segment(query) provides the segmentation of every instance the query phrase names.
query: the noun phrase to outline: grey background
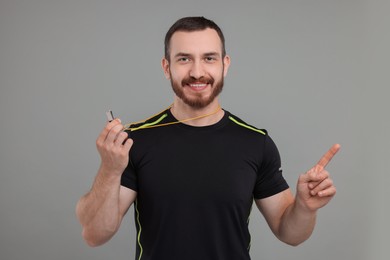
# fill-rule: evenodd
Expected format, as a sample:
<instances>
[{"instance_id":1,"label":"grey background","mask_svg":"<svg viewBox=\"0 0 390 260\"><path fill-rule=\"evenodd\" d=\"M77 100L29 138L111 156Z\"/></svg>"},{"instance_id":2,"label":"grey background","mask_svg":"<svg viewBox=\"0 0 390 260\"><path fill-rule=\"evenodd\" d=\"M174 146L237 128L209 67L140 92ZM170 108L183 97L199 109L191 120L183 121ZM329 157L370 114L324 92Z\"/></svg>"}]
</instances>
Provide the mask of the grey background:
<instances>
[{"instance_id":1,"label":"grey background","mask_svg":"<svg viewBox=\"0 0 390 260\"><path fill-rule=\"evenodd\" d=\"M74 212L75 203L90 187L99 165L99 158L95 148L95 139L105 123L105 110L111 109L126 122L141 120L171 104L173 95L160 67L165 32L176 19L190 15L203 15L217 22L223 29L232 63L221 99L223 107L254 125L268 130L280 149L285 176L293 189L300 173L310 168L333 143L340 142L342 150L328 167L338 188L337 196L327 207L320 210L317 227L311 239L297 248L286 246L274 238L261 215L254 209L251 216L252 244L251 254L254 259L330 259L381 260L388 259L389 207L388 173L389 137L389 45L390 5L388 0L279 1L104 1L82 0L57 1L49 0L0 0L0 7L0 233L0 259L134 259L135 232L132 208L117 235L104 246L92 249L86 246L81 237L81 229Z\"/></svg>"}]
</instances>

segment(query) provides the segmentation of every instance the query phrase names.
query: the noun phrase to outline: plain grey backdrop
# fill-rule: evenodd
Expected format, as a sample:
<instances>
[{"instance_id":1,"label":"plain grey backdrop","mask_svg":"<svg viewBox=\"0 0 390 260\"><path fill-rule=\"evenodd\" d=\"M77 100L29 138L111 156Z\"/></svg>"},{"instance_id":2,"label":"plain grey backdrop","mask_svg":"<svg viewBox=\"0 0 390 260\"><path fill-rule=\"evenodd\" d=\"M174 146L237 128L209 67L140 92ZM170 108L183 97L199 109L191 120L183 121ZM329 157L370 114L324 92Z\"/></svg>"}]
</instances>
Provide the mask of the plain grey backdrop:
<instances>
[{"instance_id":1,"label":"plain grey backdrop","mask_svg":"<svg viewBox=\"0 0 390 260\"><path fill-rule=\"evenodd\" d=\"M250 225L252 236L252 259L383 260L388 259L389 209L389 114L390 4L387 0L213 1L118 1L70 0L66 1L44 0L0 0L0 259L60 259L134 259L135 233L132 208L128 213L119 232L110 242L98 248L89 248L82 240L81 229L74 212L77 199L89 190L99 165L99 158L94 142L105 123L105 110L110 109L125 122L141 120L169 105L173 97L169 82L164 78L160 65L163 52L163 37L172 23L183 16L203 15L217 22L225 33L227 51L232 61L221 98L222 106L252 124L268 130L278 146L282 157L285 178L294 190L298 176L314 165L333 143L339 142L343 148L328 167L339 192L328 206L320 210L317 226L312 238L297 248L284 245L273 236L258 210L253 208Z\"/></svg>"}]
</instances>

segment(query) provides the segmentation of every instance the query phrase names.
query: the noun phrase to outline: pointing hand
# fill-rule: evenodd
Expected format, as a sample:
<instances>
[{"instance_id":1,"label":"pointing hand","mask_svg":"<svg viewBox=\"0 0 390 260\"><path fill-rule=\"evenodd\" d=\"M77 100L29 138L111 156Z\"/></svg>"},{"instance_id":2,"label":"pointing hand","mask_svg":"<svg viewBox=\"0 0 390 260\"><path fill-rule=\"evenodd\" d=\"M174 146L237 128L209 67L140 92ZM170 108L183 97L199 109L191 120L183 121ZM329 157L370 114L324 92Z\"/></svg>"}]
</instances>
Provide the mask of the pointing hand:
<instances>
[{"instance_id":1,"label":"pointing hand","mask_svg":"<svg viewBox=\"0 0 390 260\"><path fill-rule=\"evenodd\" d=\"M315 211L324 206L333 198L336 193L336 189L331 178L329 174L325 169L327 165L338 151L340 150L340 145L335 143L328 151L318 162L316 165L304 174L299 177L297 188L297 200L298 204L311 211Z\"/></svg>"}]
</instances>

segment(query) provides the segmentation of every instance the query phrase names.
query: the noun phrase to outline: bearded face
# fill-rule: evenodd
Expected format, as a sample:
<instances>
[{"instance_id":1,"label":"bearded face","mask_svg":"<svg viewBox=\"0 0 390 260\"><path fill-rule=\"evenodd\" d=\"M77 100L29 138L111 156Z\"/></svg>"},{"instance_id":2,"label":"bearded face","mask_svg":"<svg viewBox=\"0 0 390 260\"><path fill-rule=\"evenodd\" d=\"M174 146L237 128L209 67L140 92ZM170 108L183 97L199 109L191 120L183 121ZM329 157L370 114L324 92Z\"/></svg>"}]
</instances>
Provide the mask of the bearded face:
<instances>
[{"instance_id":1,"label":"bearded face","mask_svg":"<svg viewBox=\"0 0 390 260\"><path fill-rule=\"evenodd\" d=\"M195 109L200 109L205 108L213 103L221 92L224 84L224 78L230 64L230 59L228 55L222 56L222 43L216 31L208 28L204 30L189 32L178 31L173 34L170 43L169 59L163 57L162 64L166 78L170 80L172 88L177 97L185 104Z\"/></svg>"},{"instance_id":2,"label":"bearded face","mask_svg":"<svg viewBox=\"0 0 390 260\"><path fill-rule=\"evenodd\" d=\"M172 88L174 92L183 102L192 107L196 109L200 109L205 107L209 105L223 90L224 80L223 73L221 73L221 77L216 80L210 76L203 76L198 79L188 76L180 81L175 81L171 74L170 79ZM208 89L210 91L205 91Z\"/></svg>"}]
</instances>

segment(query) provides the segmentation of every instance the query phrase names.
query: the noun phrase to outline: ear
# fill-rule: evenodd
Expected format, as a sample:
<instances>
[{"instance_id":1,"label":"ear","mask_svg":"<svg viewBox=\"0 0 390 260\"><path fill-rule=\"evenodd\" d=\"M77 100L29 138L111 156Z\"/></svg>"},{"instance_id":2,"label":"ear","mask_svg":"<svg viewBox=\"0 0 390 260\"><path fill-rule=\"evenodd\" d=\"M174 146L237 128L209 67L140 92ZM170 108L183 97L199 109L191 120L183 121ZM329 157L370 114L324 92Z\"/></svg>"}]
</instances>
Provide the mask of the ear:
<instances>
[{"instance_id":1,"label":"ear","mask_svg":"<svg viewBox=\"0 0 390 260\"><path fill-rule=\"evenodd\" d=\"M227 55L226 54L223 60L224 66L224 70L223 74L224 72L224 77L226 76L229 68L230 64L231 61L229 56Z\"/></svg>"},{"instance_id":2,"label":"ear","mask_svg":"<svg viewBox=\"0 0 390 260\"><path fill-rule=\"evenodd\" d=\"M164 74L166 78L166 79L170 79L170 74L169 61L165 58L163 58L161 62L161 64Z\"/></svg>"}]
</instances>

